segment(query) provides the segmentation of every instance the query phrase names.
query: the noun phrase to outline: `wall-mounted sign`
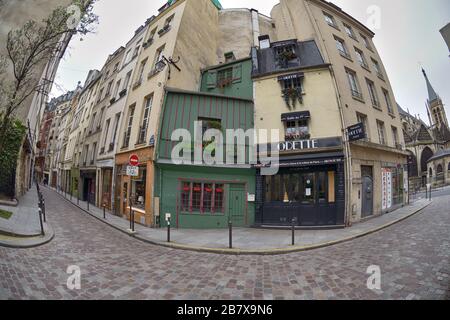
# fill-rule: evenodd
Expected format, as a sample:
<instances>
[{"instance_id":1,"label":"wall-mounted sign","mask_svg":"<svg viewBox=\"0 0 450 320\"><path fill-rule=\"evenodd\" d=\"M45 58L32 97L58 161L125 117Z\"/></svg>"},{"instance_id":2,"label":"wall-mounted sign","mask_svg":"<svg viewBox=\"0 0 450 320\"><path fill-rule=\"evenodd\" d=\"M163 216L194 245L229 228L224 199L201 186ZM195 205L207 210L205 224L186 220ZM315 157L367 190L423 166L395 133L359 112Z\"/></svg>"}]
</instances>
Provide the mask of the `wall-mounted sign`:
<instances>
[{"instance_id":1,"label":"wall-mounted sign","mask_svg":"<svg viewBox=\"0 0 450 320\"><path fill-rule=\"evenodd\" d=\"M294 79L300 78L304 77L304 73L294 73L296 74L292 74L281 76L278 77L278 81L284 81Z\"/></svg>"},{"instance_id":2,"label":"wall-mounted sign","mask_svg":"<svg viewBox=\"0 0 450 320\"><path fill-rule=\"evenodd\" d=\"M130 156L129 163L132 166L138 166L139 164L139 159L138 155L134 154Z\"/></svg>"},{"instance_id":3,"label":"wall-mounted sign","mask_svg":"<svg viewBox=\"0 0 450 320\"><path fill-rule=\"evenodd\" d=\"M134 177L138 177L139 175L139 167L135 166L127 166L126 173L129 176Z\"/></svg>"},{"instance_id":4,"label":"wall-mounted sign","mask_svg":"<svg viewBox=\"0 0 450 320\"><path fill-rule=\"evenodd\" d=\"M310 119L311 117L311 115L309 111L302 111L304 112L300 112L286 113L281 115L281 121L284 122L296 121Z\"/></svg>"},{"instance_id":5,"label":"wall-mounted sign","mask_svg":"<svg viewBox=\"0 0 450 320\"><path fill-rule=\"evenodd\" d=\"M383 168L382 171L382 210L386 210L392 207L392 174L391 170L387 168Z\"/></svg>"},{"instance_id":6,"label":"wall-mounted sign","mask_svg":"<svg viewBox=\"0 0 450 320\"><path fill-rule=\"evenodd\" d=\"M152 147L155 145L155 137L153 134L150 139L149 146Z\"/></svg>"},{"instance_id":7,"label":"wall-mounted sign","mask_svg":"<svg viewBox=\"0 0 450 320\"><path fill-rule=\"evenodd\" d=\"M257 195L248 193L247 200L249 202L255 202L256 198L256 196Z\"/></svg>"},{"instance_id":8,"label":"wall-mounted sign","mask_svg":"<svg viewBox=\"0 0 450 320\"><path fill-rule=\"evenodd\" d=\"M357 124L348 128L347 129L349 141L356 141L367 138L366 137L366 134L364 124L362 123L358 123L360 124Z\"/></svg>"},{"instance_id":9,"label":"wall-mounted sign","mask_svg":"<svg viewBox=\"0 0 450 320\"><path fill-rule=\"evenodd\" d=\"M342 145L342 139L337 137L338 138L328 138L320 139L304 140L292 141L282 142L278 144L278 150L281 152L298 151L312 149L338 147Z\"/></svg>"}]
</instances>

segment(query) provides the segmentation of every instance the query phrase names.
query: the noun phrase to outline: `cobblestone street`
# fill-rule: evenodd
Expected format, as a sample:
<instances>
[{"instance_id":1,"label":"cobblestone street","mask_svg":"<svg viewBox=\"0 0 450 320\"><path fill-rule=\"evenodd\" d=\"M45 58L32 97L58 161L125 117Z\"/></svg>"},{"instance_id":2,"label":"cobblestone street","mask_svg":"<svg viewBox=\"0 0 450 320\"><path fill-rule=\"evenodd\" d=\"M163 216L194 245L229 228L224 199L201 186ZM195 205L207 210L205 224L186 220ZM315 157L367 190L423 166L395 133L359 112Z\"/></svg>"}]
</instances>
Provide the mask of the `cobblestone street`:
<instances>
[{"instance_id":1,"label":"cobblestone street","mask_svg":"<svg viewBox=\"0 0 450 320\"><path fill-rule=\"evenodd\" d=\"M37 248L24 250L0 248L0 299L450 299L450 196L435 197L433 204L426 208L423 212L380 232L346 243L312 251L278 256L231 256L180 251L149 245L131 238L105 225L77 209L52 191L45 190L48 218L55 231L55 239L47 245ZM378 265L381 269L381 291L377 292L368 289L366 283L369 276L366 272L370 265ZM66 285L68 277L67 269L71 264L81 267L81 290L69 290Z\"/></svg>"}]
</instances>

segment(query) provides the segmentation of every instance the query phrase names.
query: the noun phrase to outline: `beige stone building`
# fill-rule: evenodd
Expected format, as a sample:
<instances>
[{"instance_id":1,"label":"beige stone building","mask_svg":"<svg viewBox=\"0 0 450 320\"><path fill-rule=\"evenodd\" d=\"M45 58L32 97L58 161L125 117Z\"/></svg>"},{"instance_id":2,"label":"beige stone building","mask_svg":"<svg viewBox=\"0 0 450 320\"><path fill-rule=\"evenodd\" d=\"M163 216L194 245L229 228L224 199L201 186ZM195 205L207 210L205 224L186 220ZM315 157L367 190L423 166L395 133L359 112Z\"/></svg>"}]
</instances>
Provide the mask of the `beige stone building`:
<instances>
[{"instance_id":1,"label":"beige stone building","mask_svg":"<svg viewBox=\"0 0 450 320\"><path fill-rule=\"evenodd\" d=\"M101 194L101 206L105 203L107 208L117 213L120 206L120 198L116 205L114 192L115 188L115 154L119 145L119 140L118 138L128 94L131 88L132 82L132 75L137 63L137 57L142 49L143 39L147 31L148 23L138 28L133 36L121 50L121 59L113 85L113 91L102 121L103 128L99 143L97 161L98 189Z\"/></svg>"},{"instance_id":2,"label":"beige stone building","mask_svg":"<svg viewBox=\"0 0 450 320\"><path fill-rule=\"evenodd\" d=\"M326 63L331 63L331 72L338 95L338 103L342 113L343 129L359 123L364 124L367 136L366 140L349 143L346 153L351 170L347 168L347 206L346 224L389 211L406 203L407 197L406 183L407 179L407 163L399 113L395 101L395 97L382 61L372 40L375 34L362 24L338 7L328 2L320 0L282 0L273 9L271 15L275 23L277 40L298 39L303 40L315 40Z\"/></svg>"},{"instance_id":3,"label":"beige stone building","mask_svg":"<svg viewBox=\"0 0 450 320\"><path fill-rule=\"evenodd\" d=\"M35 85L41 84L42 89L23 102L21 106L14 115L18 119L28 128L28 132L23 142L19 155L16 171L16 178L15 193L17 198L23 195L31 186L34 174L35 157L40 152L36 146L39 135L39 130L41 126L41 122L51 88L61 59L71 38L70 34L61 39L59 47L55 49L56 54L48 61L36 67L35 78ZM5 44L9 31L21 28L28 20L34 20L39 22L58 6L66 6L70 4L69 0L20 1L10 0L4 0L0 2L0 43ZM6 54L6 47L0 44L0 54ZM12 79L12 70L10 66L9 73L2 75Z\"/></svg>"}]
</instances>

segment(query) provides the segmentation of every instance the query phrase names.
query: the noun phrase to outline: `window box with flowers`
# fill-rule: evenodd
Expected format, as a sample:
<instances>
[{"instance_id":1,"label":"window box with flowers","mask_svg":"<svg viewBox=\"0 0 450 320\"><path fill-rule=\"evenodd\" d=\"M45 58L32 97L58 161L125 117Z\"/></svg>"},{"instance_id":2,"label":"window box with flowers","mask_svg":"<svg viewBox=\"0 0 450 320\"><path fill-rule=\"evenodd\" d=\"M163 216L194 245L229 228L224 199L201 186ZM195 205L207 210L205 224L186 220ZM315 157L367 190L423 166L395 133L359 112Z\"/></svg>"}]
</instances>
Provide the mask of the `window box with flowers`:
<instances>
[{"instance_id":1,"label":"window box with flowers","mask_svg":"<svg viewBox=\"0 0 450 320\"><path fill-rule=\"evenodd\" d=\"M295 107L295 105L297 101L301 104L303 104L303 93L301 87L296 87L298 88L287 88L283 89L282 94L283 92L283 97L286 103L290 109Z\"/></svg>"}]
</instances>

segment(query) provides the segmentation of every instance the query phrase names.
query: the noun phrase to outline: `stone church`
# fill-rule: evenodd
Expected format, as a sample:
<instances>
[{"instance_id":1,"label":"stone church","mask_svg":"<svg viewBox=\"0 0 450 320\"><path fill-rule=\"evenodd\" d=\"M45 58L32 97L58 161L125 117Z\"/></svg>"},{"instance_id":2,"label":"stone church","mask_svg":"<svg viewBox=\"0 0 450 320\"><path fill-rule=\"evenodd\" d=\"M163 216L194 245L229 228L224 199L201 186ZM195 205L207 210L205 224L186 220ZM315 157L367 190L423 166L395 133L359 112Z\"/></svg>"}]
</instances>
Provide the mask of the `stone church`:
<instances>
[{"instance_id":1,"label":"stone church","mask_svg":"<svg viewBox=\"0 0 450 320\"><path fill-rule=\"evenodd\" d=\"M410 154L408 158L408 167L410 182L410 191L416 191L425 187L427 183L431 183L435 185L443 185L447 180L450 184L450 142L450 130L443 102L434 89L425 71L426 70L422 70L426 83L428 91L428 97L426 105L429 121L429 125L419 118L421 116L415 116L406 111L399 106L405 140L406 148Z\"/></svg>"}]
</instances>

